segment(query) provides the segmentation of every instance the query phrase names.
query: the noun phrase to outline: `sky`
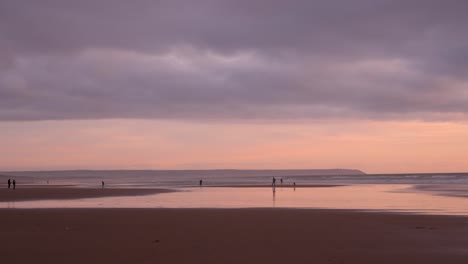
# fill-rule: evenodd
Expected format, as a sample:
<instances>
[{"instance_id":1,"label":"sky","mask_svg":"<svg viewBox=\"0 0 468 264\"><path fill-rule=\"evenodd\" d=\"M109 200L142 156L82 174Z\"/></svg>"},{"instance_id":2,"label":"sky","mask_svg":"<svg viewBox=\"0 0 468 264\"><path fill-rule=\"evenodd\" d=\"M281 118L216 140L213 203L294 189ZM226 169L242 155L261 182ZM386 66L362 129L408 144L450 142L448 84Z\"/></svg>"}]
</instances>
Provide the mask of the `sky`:
<instances>
[{"instance_id":1,"label":"sky","mask_svg":"<svg viewBox=\"0 0 468 264\"><path fill-rule=\"evenodd\" d=\"M442 172L468 172L468 15L468 2L461 0L317 0L235 0L189 0L134 1L112 0L1 0L0 6L0 170L123 169L305 169L342 168L359 169L369 173Z\"/></svg>"}]
</instances>

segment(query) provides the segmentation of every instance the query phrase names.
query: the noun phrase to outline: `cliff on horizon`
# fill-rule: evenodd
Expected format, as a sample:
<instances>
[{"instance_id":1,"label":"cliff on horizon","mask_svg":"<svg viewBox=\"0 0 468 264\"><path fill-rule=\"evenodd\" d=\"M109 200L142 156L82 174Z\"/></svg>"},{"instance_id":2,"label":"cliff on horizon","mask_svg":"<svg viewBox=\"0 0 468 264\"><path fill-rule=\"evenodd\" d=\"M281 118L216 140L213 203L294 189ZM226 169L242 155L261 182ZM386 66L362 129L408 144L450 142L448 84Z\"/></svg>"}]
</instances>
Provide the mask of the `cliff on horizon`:
<instances>
[{"instance_id":1,"label":"cliff on horizon","mask_svg":"<svg viewBox=\"0 0 468 264\"><path fill-rule=\"evenodd\" d=\"M20 177L33 177L46 178L78 177L82 177L86 178L91 177L101 177L105 176L110 177L122 177L129 176L136 177L159 176L167 176L171 177L186 176L192 176L196 177L203 176L239 177L260 176L316 176L349 175L364 175L367 173L354 169L295 169L273 170L249 170L227 169L215 169L213 170L78 170L56 171L20 171L0 172L1 174L0 179L13 176Z\"/></svg>"}]
</instances>

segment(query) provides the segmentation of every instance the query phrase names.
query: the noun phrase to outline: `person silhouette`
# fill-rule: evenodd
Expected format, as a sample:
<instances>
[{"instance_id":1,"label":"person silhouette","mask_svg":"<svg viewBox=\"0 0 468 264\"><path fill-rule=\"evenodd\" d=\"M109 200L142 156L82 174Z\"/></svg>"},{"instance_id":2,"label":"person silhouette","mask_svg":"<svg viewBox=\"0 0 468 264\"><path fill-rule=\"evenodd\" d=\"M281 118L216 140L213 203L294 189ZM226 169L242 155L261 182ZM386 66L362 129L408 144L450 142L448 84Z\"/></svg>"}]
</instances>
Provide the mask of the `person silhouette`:
<instances>
[{"instance_id":1,"label":"person silhouette","mask_svg":"<svg viewBox=\"0 0 468 264\"><path fill-rule=\"evenodd\" d=\"M294 190L295 192L296 187L296 183L294 182L293 181Z\"/></svg>"},{"instance_id":2,"label":"person silhouette","mask_svg":"<svg viewBox=\"0 0 468 264\"><path fill-rule=\"evenodd\" d=\"M202 178L201 180L200 178L199 185L202 186L203 180L202 182Z\"/></svg>"},{"instance_id":3,"label":"person silhouette","mask_svg":"<svg viewBox=\"0 0 468 264\"><path fill-rule=\"evenodd\" d=\"M16 182L17 181L13 180L13 189L16 189Z\"/></svg>"},{"instance_id":4,"label":"person silhouette","mask_svg":"<svg viewBox=\"0 0 468 264\"><path fill-rule=\"evenodd\" d=\"M102 189L103 189L105 184L103 180L101 184L102 184Z\"/></svg>"},{"instance_id":5,"label":"person silhouette","mask_svg":"<svg viewBox=\"0 0 468 264\"><path fill-rule=\"evenodd\" d=\"M283 184L283 178L280 179L281 185Z\"/></svg>"},{"instance_id":6,"label":"person silhouette","mask_svg":"<svg viewBox=\"0 0 468 264\"><path fill-rule=\"evenodd\" d=\"M273 177L272 182L272 186L275 186L276 184L275 185L276 181L275 177Z\"/></svg>"},{"instance_id":7,"label":"person silhouette","mask_svg":"<svg viewBox=\"0 0 468 264\"><path fill-rule=\"evenodd\" d=\"M11 185L11 179L8 179L8 189L10 189Z\"/></svg>"}]
</instances>

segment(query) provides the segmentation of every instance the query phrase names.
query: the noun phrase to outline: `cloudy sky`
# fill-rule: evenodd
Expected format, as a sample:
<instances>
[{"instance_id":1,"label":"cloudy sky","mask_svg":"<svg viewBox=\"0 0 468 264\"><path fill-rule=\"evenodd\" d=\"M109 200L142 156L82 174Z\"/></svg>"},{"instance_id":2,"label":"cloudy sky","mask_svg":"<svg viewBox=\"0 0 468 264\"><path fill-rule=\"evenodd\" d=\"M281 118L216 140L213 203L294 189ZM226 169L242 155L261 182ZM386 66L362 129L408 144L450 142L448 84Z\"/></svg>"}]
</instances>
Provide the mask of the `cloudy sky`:
<instances>
[{"instance_id":1,"label":"cloudy sky","mask_svg":"<svg viewBox=\"0 0 468 264\"><path fill-rule=\"evenodd\" d=\"M132 1L114 0L29 0L1 0L0 5L0 161L0 170L69 169L135 169L286 168L353 168L372 173L399 172L468 171L468 15L468 2L463 0L293 0L289 1L269 0L197 0Z\"/></svg>"}]
</instances>

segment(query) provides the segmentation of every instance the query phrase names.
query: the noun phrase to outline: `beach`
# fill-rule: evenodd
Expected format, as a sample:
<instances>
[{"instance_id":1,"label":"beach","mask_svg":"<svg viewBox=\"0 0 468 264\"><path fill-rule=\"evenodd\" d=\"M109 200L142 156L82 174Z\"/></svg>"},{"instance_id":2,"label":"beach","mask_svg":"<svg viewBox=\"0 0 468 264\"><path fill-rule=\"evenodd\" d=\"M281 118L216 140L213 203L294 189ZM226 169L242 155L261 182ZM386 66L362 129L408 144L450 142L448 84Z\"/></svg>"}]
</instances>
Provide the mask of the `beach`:
<instances>
[{"instance_id":1,"label":"beach","mask_svg":"<svg viewBox=\"0 0 468 264\"><path fill-rule=\"evenodd\" d=\"M154 194L172 192L168 189L156 188L150 189L140 188L136 189L126 188L78 188L70 186L38 186L30 185L25 187L21 186L16 189L12 189L6 190L6 186L2 186L2 191L0 191L0 202L32 201L39 200L59 200L78 199L104 197L112 197L138 196Z\"/></svg>"},{"instance_id":2,"label":"beach","mask_svg":"<svg viewBox=\"0 0 468 264\"><path fill-rule=\"evenodd\" d=\"M93 208L92 203L90 208L60 208L24 209L6 208L0 209L0 254L4 263L224 263L465 263L468 258L468 216L457 216L386 212L370 212L355 210L280 208ZM26 188L13 190L1 189L0 201L18 205L22 201L40 202L49 199L73 204L88 198L99 201L135 198L138 206L138 197L147 197L151 200L161 200L164 194L171 194L171 189L113 189L30 186ZM195 192L179 192L173 194L194 195L199 192L214 198L213 188L195 188ZM308 192L339 192L331 186L303 189ZM250 190L271 192L270 188L247 188L232 187L219 189L229 191L235 189L246 192ZM275 199L281 200L286 190L279 189ZM298 194L290 189L290 195Z\"/></svg>"},{"instance_id":3,"label":"beach","mask_svg":"<svg viewBox=\"0 0 468 264\"><path fill-rule=\"evenodd\" d=\"M3 263L452 263L465 263L468 258L468 218L462 217L393 214L332 210L274 209L39 209L15 210L1 209L0 214L0 232L1 236L0 253Z\"/></svg>"}]
</instances>

